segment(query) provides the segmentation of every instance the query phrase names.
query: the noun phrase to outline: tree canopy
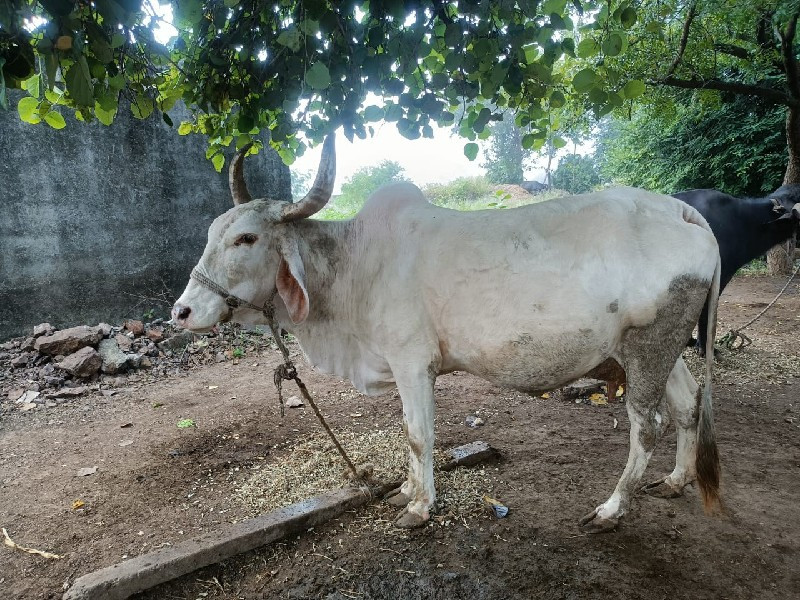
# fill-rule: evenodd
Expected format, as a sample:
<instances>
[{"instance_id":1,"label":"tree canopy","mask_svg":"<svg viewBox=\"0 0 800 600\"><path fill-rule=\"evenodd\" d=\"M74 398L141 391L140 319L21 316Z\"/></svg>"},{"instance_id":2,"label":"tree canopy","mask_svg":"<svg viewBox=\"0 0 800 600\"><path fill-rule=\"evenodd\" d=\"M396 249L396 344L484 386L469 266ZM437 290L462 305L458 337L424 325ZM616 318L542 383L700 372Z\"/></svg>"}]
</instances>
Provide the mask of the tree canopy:
<instances>
[{"instance_id":1,"label":"tree canopy","mask_svg":"<svg viewBox=\"0 0 800 600\"><path fill-rule=\"evenodd\" d=\"M726 94L718 104L701 99L690 93L684 93L687 98L669 111L650 106L638 109L630 119L608 119L602 123L595 154L604 180L668 193L695 188L719 189L736 196L763 196L780 186L786 169L787 155L784 127L785 110L756 99Z\"/></svg>"},{"instance_id":2,"label":"tree canopy","mask_svg":"<svg viewBox=\"0 0 800 600\"><path fill-rule=\"evenodd\" d=\"M235 141L240 147L257 130L268 130L272 144L288 162L306 148L306 140L319 141L327 131L342 126L347 137L369 135L373 122L392 121L406 138L431 137L433 123L456 126L469 141L464 149L470 159L478 155L476 139L488 136L488 125L507 111L525 131L521 143L527 148L540 148L554 128L552 110L562 106L573 91L586 95L597 83L584 69L573 78L571 63L561 60L575 58L578 31L591 31L599 40L609 38L609 32L622 32L637 21L632 2L599 2L594 0L278 0L272 4L254 0L171 0L177 37L164 46L154 39L159 20L150 3L138 0L0 0L0 59L4 81L0 81L0 91L4 86L25 87L31 95L18 105L21 118L32 123L43 121L57 128L64 125L58 107L72 108L85 121L95 118L108 124L118 109L120 96L128 98L134 116L145 118L159 110L170 124L169 109L181 99L196 112L193 122L180 125L181 134L195 131L209 135L209 154L220 169L223 161L219 150ZM595 95L588 100L597 104L598 113L641 94L643 83L629 81L624 75L606 83L613 91L601 98ZM623 34L613 33L612 46Z\"/></svg>"}]
</instances>

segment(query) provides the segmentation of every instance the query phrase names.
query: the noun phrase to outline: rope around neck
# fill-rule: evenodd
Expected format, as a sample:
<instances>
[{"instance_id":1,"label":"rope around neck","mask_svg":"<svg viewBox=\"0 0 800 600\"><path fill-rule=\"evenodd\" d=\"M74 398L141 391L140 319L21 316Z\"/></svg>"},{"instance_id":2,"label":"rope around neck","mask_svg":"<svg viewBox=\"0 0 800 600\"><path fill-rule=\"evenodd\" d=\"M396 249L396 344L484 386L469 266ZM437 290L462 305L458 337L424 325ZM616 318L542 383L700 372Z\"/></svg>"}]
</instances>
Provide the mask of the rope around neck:
<instances>
[{"instance_id":1,"label":"rope around neck","mask_svg":"<svg viewBox=\"0 0 800 600\"><path fill-rule=\"evenodd\" d=\"M363 481L364 477L356 468L339 442L318 408L307 388L297 374L297 370L281 337L276 323L274 301L277 290L274 291L263 306L258 306L234 295L208 277L199 266L192 270L190 277L211 291L223 297L229 311L221 322L226 322L230 320L235 308L246 307L261 312L265 316L276 344L283 355L284 363L275 368L273 377L278 395L281 417L285 415L282 388L282 381L287 380L294 380L303 396L312 408L319 421L333 442L352 474L354 481Z\"/></svg>"}]
</instances>

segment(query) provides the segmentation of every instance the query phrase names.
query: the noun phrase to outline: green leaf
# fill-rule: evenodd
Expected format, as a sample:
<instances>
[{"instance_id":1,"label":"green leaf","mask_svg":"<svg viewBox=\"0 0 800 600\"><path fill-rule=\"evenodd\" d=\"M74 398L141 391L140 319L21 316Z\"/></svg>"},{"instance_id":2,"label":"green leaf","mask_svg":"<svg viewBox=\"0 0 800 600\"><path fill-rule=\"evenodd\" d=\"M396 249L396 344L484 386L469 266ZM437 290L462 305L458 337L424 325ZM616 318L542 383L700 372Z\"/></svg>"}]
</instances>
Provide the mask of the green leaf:
<instances>
[{"instance_id":1,"label":"green leaf","mask_svg":"<svg viewBox=\"0 0 800 600\"><path fill-rule=\"evenodd\" d=\"M328 68L321 62L317 62L305 73L305 80L313 89L320 90L327 89L331 83L331 78Z\"/></svg>"},{"instance_id":2,"label":"green leaf","mask_svg":"<svg viewBox=\"0 0 800 600\"><path fill-rule=\"evenodd\" d=\"M631 7L626 7L622 12L620 16L620 21L622 25L625 29L629 29L631 27L636 23L637 19L637 14L635 9Z\"/></svg>"},{"instance_id":3,"label":"green leaf","mask_svg":"<svg viewBox=\"0 0 800 600\"><path fill-rule=\"evenodd\" d=\"M622 35L616 32L611 32L602 43L602 49L606 56L612 57L617 56L622 52L624 41Z\"/></svg>"},{"instance_id":4,"label":"green leaf","mask_svg":"<svg viewBox=\"0 0 800 600\"><path fill-rule=\"evenodd\" d=\"M48 89L52 90L55 84L56 72L57 74L59 63L58 58L54 50L50 53L45 55L45 67L47 78Z\"/></svg>"},{"instance_id":5,"label":"green leaf","mask_svg":"<svg viewBox=\"0 0 800 600\"><path fill-rule=\"evenodd\" d=\"M178 128L178 131L179 135L186 135L192 132L193 128L193 127L192 123L188 122L182 122Z\"/></svg>"},{"instance_id":6,"label":"green leaf","mask_svg":"<svg viewBox=\"0 0 800 600\"><path fill-rule=\"evenodd\" d=\"M629 80L621 90L625 98L632 99L642 95L645 91L645 85L643 81L637 80Z\"/></svg>"},{"instance_id":7,"label":"green leaf","mask_svg":"<svg viewBox=\"0 0 800 600\"><path fill-rule=\"evenodd\" d=\"M59 130L64 128L66 124L64 117L59 113L54 111L50 111L45 114L44 117L45 122L53 128Z\"/></svg>"},{"instance_id":8,"label":"green leaf","mask_svg":"<svg viewBox=\"0 0 800 600\"><path fill-rule=\"evenodd\" d=\"M41 95L41 90L40 85L41 79L41 75L37 73L37 74L24 81L23 84L24 89L28 92L28 94L34 98L39 99Z\"/></svg>"},{"instance_id":9,"label":"green leaf","mask_svg":"<svg viewBox=\"0 0 800 600\"><path fill-rule=\"evenodd\" d=\"M558 136L556 136L552 138L552 142L553 146L555 149L559 149L565 147L567 143L564 139Z\"/></svg>"},{"instance_id":10,"label":"green leaf","mask_svg":"<svg viewBox=\"0 0 800 600\"><path fill-rule=\"evenodd\" d=\"M579 58L588 58L595 55L600 51L600 47L596 40L589 38L584 39L578 44L576 53Z\"/></svg>"},{"instance_id":11,"label":"green leaf","mask_svg":"<svg viewBox=\"0 0 800 600\"><path fill-rule=\"evenodd\" d=\"M21 120L28 123L34 124L39 123L41 119L38 112L39 104L39 100L32 97L24 97L18 102L17 109Z\"/></svg>"},{"instance_id":12,"label":"green leaf","mask_svg":"<svg viewBox=\"0 0 800 600\"><path fill-rule=\"evenodd\" d=\"M478 144L473 142L465 144L463 152L465 156L471 161L475 160L478 154L479 148Z\"/></svg>"},{"instance_id":13,"label":"green leaf","mask_svg":"<svg viewBox=\"0 0 800 600\"><path fill-rule=\"evenodd\" d=\"M374 122L382 120L384 116L384 110L380 107L373 105L369 105L364 110L364 119L368 122Z\"/></svg>"},{"instance_id":14,"label":"green leaf","mask_svg":"<svg viewBox=\"0 0 800 600\"><path fill-rule=\"evenodd\" d=\"M177 427L182 429L185 428L195 427L196 425L195 421L193 419L189 418L184 418L186 419L182 419L177 422Z\"/></svg>"},{"instance_id":15,"label":"green leaf","mask_svg":"<svg viewBox=\"0 0 800 600\"><path fill-rule=\"evenodd\" d=\"M573 79L573 86L578 93L586 93L592 88L597 80L597 74L593 69L585 68L576 73Z\"/></svg>"},{"instance_id":16,"label":"green leaf","mask_svg":"<svg viewBox=\"0 0 800 600\"><path fill-rule=\"evenodd\" d=\"M314 36L319 30L320 26L319 21L311 19L304 19L300 24L301 31L308 36Z\"/></svg>"},{"instance_id":17,"label":"green leaf","mask_svg":"<svg viewBox=\"0 0 800 600\"><path fill-rule=\"evenodd\" d=\"M224 165L225 159L224 155L222 153L218 153L213 156L211 160L214 167L217 172L221 172Z\"/></svg>"},{"instance_id":18,"label":"green leaf","mask_svg":"<svg viewBox=\"0 0 800 600\"><path fill-rule=\"evenodd\" d=\"M162 112L162 118L165 123L170 127L173 127L174 124L172 120L166 112Z\"/></svg>"},{"instance_id":19,"label":"green leaf","mask_svg":"<svg viewBox=\"0 0 800 600\"><path fill-rule=\"evenodd\" d=\"M277 39L277 43L295 52L299 51L302 45L302 36L299 30L293 25L281 32Z\"/></svg>"},{"instance_id":20,"label":"green leaf","mask_svg":"<svg viewBox=\"0 0 800 600\"><path fill-rule=\"evenodd\" d=\"M80 56L77 62L73 64L65 74L65 81L70 98L79 106L93 106L94 102L93 87L88 65L85 56Z\"/></svg>"},{"instance_id":21,"label":"green leaf","mask_svg":"<svg viewBox=\"0 0 800 600\"><path fill-rule=\"evenodd\" d=\"M533 148L536 138L533 134L529 133L522 137L521 143L523 148L527 150Z\"/></svg>"},{"instance_id":22,"label":"green leaf","mask_svg":"<svg viewBox=\"0 0 800 600\"><path fill-rule=\"evenodd\" d=\"M110 46L112 48L117 48L123 45L126 39L123 35L118 33L114 33L111 37L111 41Z\"/></svg>"},{"instance_id":23,"label":"green leaf","mask_svg":"<svg viewBox=\"0 0 800 600\"><path fill-rule=\"evenodd\" d=\"M109 109L105 108L99 101L95 103L95 115L102 124L108 126L112 123L117 111L116 104L113 108Z\"/></svg>"},{"instance_id":24,"label":"green leaf","mask_svg":"<svg viewBox=\"0 0 800 600\"><path fill-rule=\"evenodd\" d=\"M140 119L145 119L151 115L155 106L153 100L149 97L143 94L138 94L134 101L131 104L131 111L135 118Z\"/></svg>"}]
</instances>

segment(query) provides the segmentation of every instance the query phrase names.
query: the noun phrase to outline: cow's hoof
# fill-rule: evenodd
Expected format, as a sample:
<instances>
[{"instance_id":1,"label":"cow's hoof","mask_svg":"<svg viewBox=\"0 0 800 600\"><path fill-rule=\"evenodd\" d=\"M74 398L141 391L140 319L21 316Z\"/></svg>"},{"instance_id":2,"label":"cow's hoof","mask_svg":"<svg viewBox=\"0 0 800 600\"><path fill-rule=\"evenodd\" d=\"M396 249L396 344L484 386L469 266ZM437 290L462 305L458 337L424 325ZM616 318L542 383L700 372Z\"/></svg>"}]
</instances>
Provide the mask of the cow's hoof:
<instances>
[{"instance_id":1,"label":"cow's hoof","mask_svg":"<svg viewBox=\"0 0 800 600\"><path fill-rule=\"evenodd\" d=\"M384 500L391 505L399 507L405 507L410 501L410 497L401 491L401 487L399 487L389 492L384 496Z\"/></svg>"},{"instance_id":2,"label":"cow's hoof","mask_svg":"<svg viewBox=\"0 0 800 600\"><path fill-rule=\"evenodd\" d=\"M395 521L394 525L399 528L406 529L412 529L421 527L425 525L427 521L417 514L406 510L405 509Z\"/></svg>"},{"instance_id":3,"label":"cow's hoof","mask_svg":"<svg viewBox=\"0 0 800 600\"><path fill-rule=\"evenodd\" d=\"M584 533L593 534L609 532L613 531L618 527L619 519L615 517L611 518L604 518L598 517L597 508L580 519L579 524L580 528Z\"/></svg>"},{"instance_id":4,"label":"cow's hoof","mask_svg":"<svg viewBox=\"0 0 800 600\"><path fill-rule=\"evenodd\" d=\"M683 495L683 490L675 487L668 480L668 476L646 485L641 488L641 491L653 497L665 499L670 499L679 497Z\"/></svg>"}]
</instances>

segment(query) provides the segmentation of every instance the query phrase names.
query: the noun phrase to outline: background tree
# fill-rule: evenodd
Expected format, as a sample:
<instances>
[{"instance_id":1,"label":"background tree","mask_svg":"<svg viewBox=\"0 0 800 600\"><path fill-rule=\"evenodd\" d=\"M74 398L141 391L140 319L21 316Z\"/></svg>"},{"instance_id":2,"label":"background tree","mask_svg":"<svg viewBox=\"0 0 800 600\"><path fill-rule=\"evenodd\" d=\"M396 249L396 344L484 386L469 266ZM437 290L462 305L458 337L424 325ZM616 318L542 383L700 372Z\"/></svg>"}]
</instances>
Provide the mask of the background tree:
<instances>
[{"instance_id":1,"label":"background tree","mask_svg":"<svg viewBox=\"0 0 800 600\"><path fill-rule=\"evenodd\" d=\"M490 127L491 136L488 141L488 146L485 150L485 161L482 165L486 170L486 177L490 182L502 184L520 184L524 179L525 164L531 155L531 151L523 148L522 143L522 132L511 117L507 115L503 120L496 123Z\"/></svg>"},{"instance_id":2,"label":"background tree","mask_svg":"<svg viewBox=\"0 0 800 600\"><path fill-rule=\"evenodd\" d=\"M720 94L740 96L778 107L784 111L788 154L783 183L800 183L800 70L795 40L800 8L799 0L772 0L746 1L712 0L681 2L658 0L642 0L634 10L630 6L610 4L599 11L598 22L603 22L604 12L619 11L623 28L592 27L583 34L575 50L579 59L573 81L574 90L583 94L586 105L599 117L616 110L629 111L633 109L619 94L619 84L627 79L622 89L626 98L644 100L662 110L686 101L687 96L676 92L683 90L703 90L693 97L701 102L720 103ZM773 272L789 270L793 253L793 241L785 249L770 253L769 261Z\"/></svg>"},{"instance_id":3,"label":"background tree","mask_svg":"<svg viewBox=\"0 0 800 600\"><path fill-rule=\"evenodd\" d=\"M695 93L685 91L686 101L675 104L673 111L666 111L654 106L644 106L634 112L631 119L604 119L597 140L595 157L603 180L669 193L696 188L711 188L723 190L736 196L764 196L781 185L787 165L786 137L783 131L785 116L783 109L756 99L733 95L723 95L718 104L696 97Z\"/></svg>"},{"instance_id":4,"label":"background tree","mask_svg":"<svg viewBox=\"0 0 800 600\"><path fill-rule=\"evenodd\" d=\"M326 212L321 213L322 218L344 218L352 216L361 209L364 203L372 193L386 184L405 180L404 170L397 162L385 160L377 165L365 167L358 170L352 175L348 181L342 184L340 195L335 196Z\"/></svg>"},{"instance_id":5,"label":"background tree","mask_svg":"<svg viewBox=\"0 0 800 600\"><path fill-rule=\"evenodd\" d=\"M591 157L577 154L569 154L560 159L558 166L554 172L552 178L552 186L556 188L565 190L571 193L576 194L587 192L592 190L596 186L600 184L600 180Z\"/></svg>"}]
</instances>

